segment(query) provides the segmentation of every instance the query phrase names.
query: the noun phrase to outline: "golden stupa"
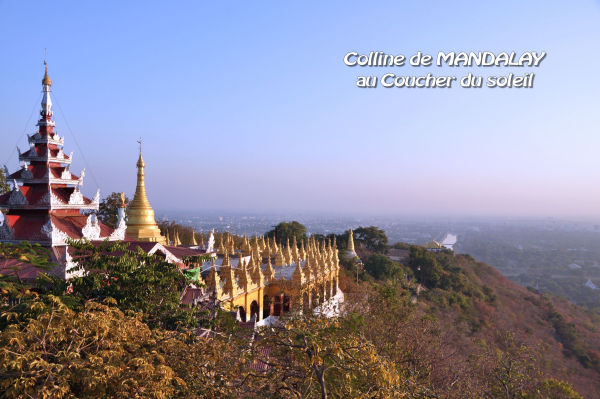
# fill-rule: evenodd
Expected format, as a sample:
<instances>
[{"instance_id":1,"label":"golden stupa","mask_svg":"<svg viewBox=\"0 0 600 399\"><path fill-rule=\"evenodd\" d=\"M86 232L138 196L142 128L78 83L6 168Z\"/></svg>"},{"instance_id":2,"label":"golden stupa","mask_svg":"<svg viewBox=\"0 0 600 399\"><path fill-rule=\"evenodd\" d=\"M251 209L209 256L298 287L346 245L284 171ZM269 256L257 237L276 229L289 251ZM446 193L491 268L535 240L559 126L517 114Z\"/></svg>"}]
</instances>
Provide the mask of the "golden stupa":
<instances>
[{"instance_id":1,"label":"golden stupa","mask_svg":"<svg viewBox=\"0 0 600 399\"><path fill-rule=\"evenodd\" d=\"M128 213L126 235L135 240L142 241L156 242L164 244L166 239L161 235L160 230L155 220L154 211L149 202L147 197L145 188L144 171L145 164L142 156L141 139L140 142L140 149L139 158L137 162L137 184L135 194L133 199L129 206Z\"/></svg>"}]
</instances>

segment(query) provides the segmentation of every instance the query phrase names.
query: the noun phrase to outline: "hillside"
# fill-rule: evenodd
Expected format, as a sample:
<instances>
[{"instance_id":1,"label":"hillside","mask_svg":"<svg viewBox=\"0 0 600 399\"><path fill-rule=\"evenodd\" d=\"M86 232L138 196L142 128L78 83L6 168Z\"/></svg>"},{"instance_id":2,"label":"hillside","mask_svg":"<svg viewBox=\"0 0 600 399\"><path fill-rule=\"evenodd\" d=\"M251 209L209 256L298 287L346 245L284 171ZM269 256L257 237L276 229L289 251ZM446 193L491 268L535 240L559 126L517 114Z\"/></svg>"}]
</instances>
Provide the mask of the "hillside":
<instances>
[{"instance_id":1,"label":"hillside","mask_svg":"<svg viewBox=\"0 0 600 399\"><path fill-rule=\"evenodd\" d=\"M43 276L32 284L7 275L0 278L0 397L115 397L218 397L325 398L329 397L492 398L598 398L600 391L598 344L600 339L598 319L571 303L517 286L488 265L474 261L473 257L446 252L432 253L419 246L395 248L393 261L385 255L389 248L379 230L370 228L356 232L370 232L377 240L360 242L357 252L365 262L357 277L352 259L344 258L339 284L346 295L343 315L330 319L311 312L291 312L280 319L283 323L253 330L246 323L238 324L233 314L217 307L181 307L179 292L188 282L177 266L155 256L129 250L117 242L110 252L88 244L81 244L100 273L91 273L66 282ZM44 249L24 243L18 246L0 244L0 260L13 258L42 267L47 266Z\"/></svg>"},{"instance_id":2,"label":"hillside","mask_svg":"<svg viewBox=\"0 0 600 399\"><path fill-rule=\"evenodd\" d=\"M525 355L521 366L530 371L568 382L581 394L589 398L600 397L600 318L584 308L574 305L563 299L522 287L508 280L492 267L484 263L478 262L468 255L456 255L451 252L431 253L413 246L405 258L399 260L399 265L392 278L375 279L365 276L373 266L369 260L378 255L368 251L361 252L366 268L362 277L378 290L382 287L398 288L399 296L416 303L411 311L413 315L409 318L415 324L423 323L423 319L435 321L413 333L415 338L431 342L418 349L431 370L431 384L447 395L454 396L453 391L444 385L450 380L465 381L465 375L489 374L479 376L484 382L492 372L500 373L496 366L489 366L490 358L497 362L502 360L501 352L514 361ZM349 282L348 290L357 293L361 288ZM412 330L401 323L404 334ZM396 316L388 313L388 318L393 321ZM418 282L422 283L417 297ZM467 388L475 391L475 385Z\"/></svg>"}]
</instances>

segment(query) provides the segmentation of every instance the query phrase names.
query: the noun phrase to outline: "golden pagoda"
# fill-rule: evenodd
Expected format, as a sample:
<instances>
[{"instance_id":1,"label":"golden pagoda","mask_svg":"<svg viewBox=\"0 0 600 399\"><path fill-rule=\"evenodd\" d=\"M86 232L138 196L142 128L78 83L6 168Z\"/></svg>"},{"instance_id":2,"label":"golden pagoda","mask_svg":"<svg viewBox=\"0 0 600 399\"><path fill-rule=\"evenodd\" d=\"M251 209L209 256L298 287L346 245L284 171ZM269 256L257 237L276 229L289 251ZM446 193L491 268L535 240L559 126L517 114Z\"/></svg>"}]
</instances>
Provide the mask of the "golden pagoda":
<instances>
[{"instance_id":1,"label":"golden pagoda","mask_svg":"<svg viewBox=\"0 0 600 399\"><path fill-rule=\"evenodd\" d=\"M139 158L137 162L137 184L134 198L129 206L126 235L135 240L142 241L157 242L163 244L165 243L165 238L161 234L154 217L154 211L149 202L147 197L145 188L144 171L145 164L142 155L141 140L139 140L140 148Z\"/></svg>"},{"instance_id":2,"label":"golden pagoda","mask_svg":"<svg viewBox=\"0 0 600 399\"><path fill-rule=\"evenodd\" d=\"M348 245L347 249L350 254L352 254L356 255L354 243L354 238L353 231L351 228L349 231Z\"/></svg>"}]
</instances>

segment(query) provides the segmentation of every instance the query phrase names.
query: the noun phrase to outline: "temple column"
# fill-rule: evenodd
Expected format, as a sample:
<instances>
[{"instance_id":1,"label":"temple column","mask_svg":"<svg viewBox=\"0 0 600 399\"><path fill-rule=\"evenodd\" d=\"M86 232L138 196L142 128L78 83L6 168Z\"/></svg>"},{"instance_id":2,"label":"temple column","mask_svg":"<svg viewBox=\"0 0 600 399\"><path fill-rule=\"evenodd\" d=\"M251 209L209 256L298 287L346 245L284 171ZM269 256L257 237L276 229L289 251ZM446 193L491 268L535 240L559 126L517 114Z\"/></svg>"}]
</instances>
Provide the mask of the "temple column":
<instances>
[{"instance_id":1,"label":"temple column","mask_svg":"<svg viewBox=\"0 0 600 399\"><path fill-rule=\"evenodd\" d=\"M275 314L275 303L274 298L270 298L270 311L269 315L272 316L276 315Z\"/></svg>"},{"instance_id":2,"label":"temple column","mask_svg":"<svg viewBox=\"0 0 600 399\"><path fill-rule=\"evenodd\" d=\"M258 298L259 310L258 321L264 320L263 319L264 299L264 291L262 287L258 289Z\"/></svg>"}]
</instances>

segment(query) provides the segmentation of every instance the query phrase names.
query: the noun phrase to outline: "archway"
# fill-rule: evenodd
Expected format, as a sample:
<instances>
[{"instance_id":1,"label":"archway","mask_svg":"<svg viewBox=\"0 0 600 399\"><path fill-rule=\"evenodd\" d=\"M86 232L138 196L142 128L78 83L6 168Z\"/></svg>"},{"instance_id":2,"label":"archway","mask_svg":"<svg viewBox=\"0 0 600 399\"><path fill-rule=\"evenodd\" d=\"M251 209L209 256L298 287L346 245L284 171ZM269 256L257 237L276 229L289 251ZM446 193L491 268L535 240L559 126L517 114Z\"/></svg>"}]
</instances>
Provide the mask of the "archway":
<instances>
[{"instance_id":1,"label":"archway","mask_svg":"<svg viewBox=\"0 0 600 399\"><path fill-rule=\"evenodd\" d=\"M302 296L303 300L302 301L302 308L304 313L307 314L310 310L310 306L309 293L305 292L304 292Z\"/></svg>"},{"instance_id":2,"label":"archway","mask_svg":"<svg viewBox=\"0 0 600 399\"><path fill-rule=\"evenodd\" d=\"M274 300L274 315L277 316L281 316L282 310L281 296L278 295L273 298Z\"/></svg>"},{"instance_id":3,"label":"archway","mask_svg":"<svg viewBox=\"0 0 600 399\"><path fill-rule=\"evenodd\" d=\"M266 295L265 295L263 299L263 319L268 317L271 313L271 305L272 301L270 297Z\"/></svg>"},{"instance_id":4,"label":"archway","mask_svg":"<svg viewBox=\"0 0 600 399\"><path fill-rule=\"evenodd\" d=\"M246 312L244 308L245 307L240 306L238 309L238 312L239 320L243 322L246 322Z\"/></svg>"},{"instance_id":5,"label":"archway","mask_svg":"<svg viewBox=\"0 0 600 399\"><path fill-rule=\"evenodd\" d=\"M283 312L289 312L291 308L291 299L289 296L285 295L284 294L283 301Z\"/></svg>"},{"instance_id":6,"label":"archway","mask_svg":"<svg viewBox=\"0 0 600 399\"><path fill-rule=\"evenodd\" d=\"M260 309L259 305L256 301L252 301L251 305L250 306L250 320L253 321L258 321L259 319L259 315Z\"/></svg>"}]
</instances>

